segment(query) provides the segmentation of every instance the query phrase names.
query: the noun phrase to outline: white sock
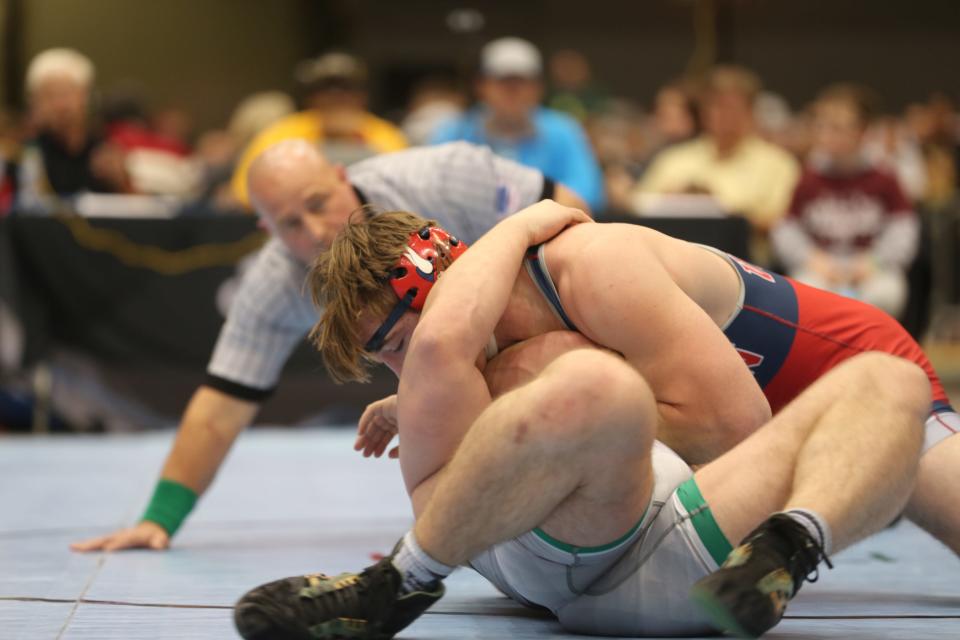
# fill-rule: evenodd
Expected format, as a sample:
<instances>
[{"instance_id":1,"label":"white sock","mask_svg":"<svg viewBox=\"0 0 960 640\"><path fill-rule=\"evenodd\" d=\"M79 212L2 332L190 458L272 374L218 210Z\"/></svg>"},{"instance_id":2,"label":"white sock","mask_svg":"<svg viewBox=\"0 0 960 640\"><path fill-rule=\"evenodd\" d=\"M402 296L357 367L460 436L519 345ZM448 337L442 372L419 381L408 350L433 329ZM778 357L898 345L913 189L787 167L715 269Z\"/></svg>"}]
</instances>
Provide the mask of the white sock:
<instances>
[{"instance_id":1,"label":"white sock","mask_svg":"<svg viewBox=\"0 0 960 640\"><path fill-rule=\"evenodd\" d=\"M435 582L441 580L450 574L455 568L442 563L429 556L419 545L412 530L403 537L400 545L391 560L403 577L402 593L406 593L423 590Z\"/></svg>"},{"instance_id":2,"label":"white sock","mask_svg":"<svg viewBox=\"0 0 960 640\"><path fill-rule=\"evenodd\" d=\"M832 551L832 534L829 526L822 516L813 511L806 509L791 509L782 513L804 527L810 534L822 547L824 554L829 555Z\"/></svg>"}]
</instances>

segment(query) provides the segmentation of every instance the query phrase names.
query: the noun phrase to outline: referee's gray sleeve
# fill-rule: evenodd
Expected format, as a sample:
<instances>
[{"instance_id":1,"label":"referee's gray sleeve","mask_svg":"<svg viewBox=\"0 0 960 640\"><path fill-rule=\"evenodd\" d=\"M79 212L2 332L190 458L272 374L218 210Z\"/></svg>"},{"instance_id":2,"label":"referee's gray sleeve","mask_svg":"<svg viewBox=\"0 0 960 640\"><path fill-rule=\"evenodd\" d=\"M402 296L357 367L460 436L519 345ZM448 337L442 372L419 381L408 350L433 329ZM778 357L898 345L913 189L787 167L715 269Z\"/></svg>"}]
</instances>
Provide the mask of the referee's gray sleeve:
<instances>
[{"instance_id":1,"label":"referee's gray sleeve","mask_svg":"<svg viewBox=\"0 0 960 640\"><path fill-rule=\"evenodd\" d=\"M370 202L382 210L405 209L436 220L468 242L474 242L504 217L542 199L546 182L540 171L497 156L489 148L461 141L432 147L420 148L376 157L348 168L349 179L365 194Z\"/></svg>"},{"instance_id":2,"label":"referee's gray sleeve","mask_svg":"<svg viewBox=\"0 0 960 640\"><path fill-rule=\"evenodd\" d=\"M290 354L314 324L317 314L310 301L302 294L303 268L284 253L278 242L276 238L266 245L250 270L245 273L231 306L215 346L207 371L208 375L207 384L224 392L247 400L258 401L266 398L277 384L281 371Z\"/></svg>"},{"instance_id":3,"label":"referee's gray sleeve","mask_svg":"<svg viewBox=\"0 0 960 640\"><path fill-rule=\"evenodd\" d=\"M442 178L435 189L448 205L459 205L467 210L471 216L482 217L492 212L499 219L539 201L544 195L545 178L539 170L522 165L514 161L497 156L489 147L460 142L450 144L447 156L437 171Z\"/></svg>"},{"instance_id":4,"label":"referee's gray sleeve","mask_svg":"<svg viewBox=\"0 0 960 640\"><path fill-rule=\"evenodd\" d=\"M515 204L516 208L508 213L513 213L520 209L527 207L545 198L553 198L555 194L553 190L554 184L537 169L525 166L511 160L497 156L488 149L485 150L493 156L493 170L499 184L506 185L515 192L517 199Z\"/></svg>"}]
</instances>

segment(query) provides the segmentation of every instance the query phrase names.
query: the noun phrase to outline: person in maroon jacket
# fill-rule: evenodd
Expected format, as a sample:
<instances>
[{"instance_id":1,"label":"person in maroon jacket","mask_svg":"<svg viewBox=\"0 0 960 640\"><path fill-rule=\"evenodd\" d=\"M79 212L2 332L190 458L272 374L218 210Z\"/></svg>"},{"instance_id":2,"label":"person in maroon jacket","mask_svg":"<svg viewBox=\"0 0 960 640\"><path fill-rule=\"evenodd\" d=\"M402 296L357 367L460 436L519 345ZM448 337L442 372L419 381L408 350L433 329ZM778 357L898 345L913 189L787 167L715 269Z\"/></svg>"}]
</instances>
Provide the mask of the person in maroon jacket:
<instances>
[{"instance_id":1,"label":"person in maroon jacket","mask_svg":"<svg viewBox=\"0 0 960 640\"><path fill-rule=\"evenodd\" d=\"M919 219L894 176L870 164L862 155L862 141L873 114L870 93L865 89L850 85L834 85L821 92L814 106L814 146L807 166L795 189L787 216L773 232L774 248L792 277L807 284L862 300L896 316L903 310L907 295L906 272L918 249Z\"/></svg>"}]
</instances>

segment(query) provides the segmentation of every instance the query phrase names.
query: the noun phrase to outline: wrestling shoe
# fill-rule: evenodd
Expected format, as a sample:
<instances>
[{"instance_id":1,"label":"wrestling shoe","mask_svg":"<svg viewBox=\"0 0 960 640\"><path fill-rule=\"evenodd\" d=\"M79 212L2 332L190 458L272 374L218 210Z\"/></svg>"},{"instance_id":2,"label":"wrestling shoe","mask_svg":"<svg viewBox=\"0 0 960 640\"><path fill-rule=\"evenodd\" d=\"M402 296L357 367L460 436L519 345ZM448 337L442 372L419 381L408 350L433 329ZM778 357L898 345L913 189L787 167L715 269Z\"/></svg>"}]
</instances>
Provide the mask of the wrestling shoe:
<instances>
[{"instance_id":1,"label":"wrestling shoe","mask_svg":"<svg viewBox=\"0 0 960 640\"><path fill-rule=\"evenodd\" d=\"M248 592L235 604L234 621L239 634L247 640L307 640L388 639L410 624L443 595L444 587L439 580L427 590L400 594L402 577L388 556L359 574L346 573L333 577L317 574L287 578L264 584Z\"/></svg>"},{"instance_id":2,"label":"wrestling shoe","mask_svg":"<svg viewBox=\"0 0 960 640\"><path fill-rule=\"evenodd\" d=\"M795 596L804 580L815 582L818 577L817 567L822 558L831 569L832 565L819 544L804 527L786 515L776 514L764 522L746 537L740 545L733 550L720 568L697 582L691 589L691 597L707 615L717 629L742 638L758 638L781 620L788 601Z\"/></svg>"}]
</instances>

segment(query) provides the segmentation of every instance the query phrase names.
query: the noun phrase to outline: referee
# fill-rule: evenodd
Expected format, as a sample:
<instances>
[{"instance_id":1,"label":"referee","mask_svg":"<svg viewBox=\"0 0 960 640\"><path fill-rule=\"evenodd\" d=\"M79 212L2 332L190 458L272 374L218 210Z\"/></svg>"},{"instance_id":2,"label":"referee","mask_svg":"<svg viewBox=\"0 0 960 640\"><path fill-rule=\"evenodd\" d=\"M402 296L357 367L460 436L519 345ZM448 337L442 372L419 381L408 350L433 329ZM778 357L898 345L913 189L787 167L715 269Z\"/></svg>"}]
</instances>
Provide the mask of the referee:
<instances>
[{"instance_id":1,"label":"referee","mask_svg":"<svg viewBox=\"0 0 960 640\"><path fill-rule=\"evenodd\" d=\"M211 482L235 439L254 419L262 402L273 392L285 362L316 321L317 313L303 286L309 263L328 247L354 211L367 204L375 210L407 210L435 220L471 244L504 217L545 198L586 210L586 204L571 190L546 178L541 172L494 155L488 148L460 142L381 155L347 167L329 164L315 146L303 140L285 140L267 149L252 163L248 177L250 200L273 235L243 278L215 346L204 385L199 387L189 402L151 500L138 525L71 545L74 551L116 550L130 548L164 549Z\"/></svg>"}]
</instances>

